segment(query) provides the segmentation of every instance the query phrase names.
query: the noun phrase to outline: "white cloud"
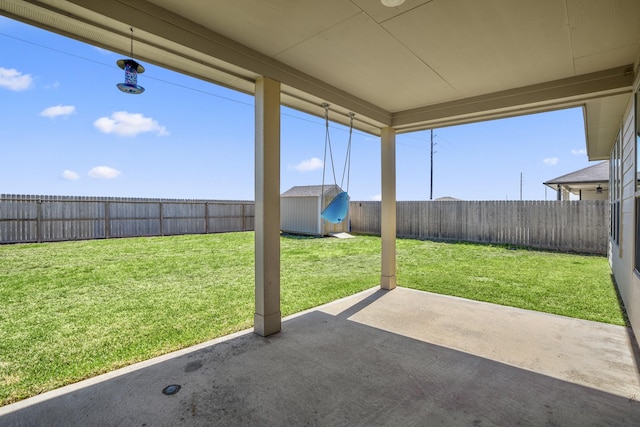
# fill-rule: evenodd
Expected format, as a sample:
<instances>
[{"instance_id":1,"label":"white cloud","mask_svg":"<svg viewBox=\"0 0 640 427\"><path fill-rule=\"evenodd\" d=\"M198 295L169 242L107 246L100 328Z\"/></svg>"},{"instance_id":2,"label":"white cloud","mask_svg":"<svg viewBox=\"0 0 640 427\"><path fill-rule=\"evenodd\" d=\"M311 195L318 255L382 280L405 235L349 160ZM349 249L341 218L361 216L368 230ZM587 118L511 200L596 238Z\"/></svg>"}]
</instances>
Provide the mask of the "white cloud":
<instances>
[{"instance_id":1,"label":"white cloud","mask_svg":"<svg viewBox=\"0 0 640 427\"><path fill-rule=\"evenodd\" d=\"M47 117L54 118L58 116L67 116L75 112L75 106L66 106L58 105L56 106L48 107L39 114L42 116Z\"/></svg>"},{"instance_id":2,"label":"white cloud","mask_svg":"<svg viewBox=\"0 0 640 427\"><path fill-rule=\"evenodd\" d=\"M166 128L151 118L145 117L139 113L131 113L124 111L121 111L112 113L111 117L101 117L94 122L94 126L102 132L108 134L114 133L120 136L135 136L141 133L148 132L156 133L159 136L163 136L168 135Z\"/></svg>"},{"instance_id":3,"label":"white cloud","mask_svg":"<svg viewBox=\"0 0 640 427\"><path fill-rule=\"evenodd\" d=\"M15 69L8 69L0 67L0 86L14 91L21 91L29 89L33 84L33 78L28 74L24 74L20 72Z\"/></svg>"},{"instance_id":4,"label":"white cloud","mask_svg":"<svg viewBox=\"0 0 640 427\"><path fill-rule=\"evenodd\" d=\"M98 51L100 53L104 55L108 55L112 54L112 52L108 50L95 46L94 45L94 49Z\"/></svg>"},{"instance_id":5,"label":"white cloud","mask_svg":"<svg viewBox=\"0 0 640 427\"><path fill-rule=\"evenodd\" d=\"M324 164L322 160L316 157L306 160L304 160L298 164L294 166L294 170L295 169L300 172L307 172L322 168Z\"/></svg>"},{"instance_id":6,"label":"white cloud","mask_svg":"<svg viewBox=\"0 0 640 427\"><path fill-rule=\"evenodd\" d=\"M371 196L370 200L373 201L381 201L382 199L382 198L381 194L376 194L378 195Z\"/></svg>"},{"instance_id":7,"label":"white cloud","mask_svg":"<svg viewBox=\"0 0 640 427\"><path fill-rule=\"evenodd\" d=\"M553 166L559 163L559 158L555 157L551 157L549 158L545 158L543 161L545 165L549 166Z\"/></svg>"},{"instance_id":8,"label":"white cloud","mask_svg":"<svg viewBox=\"0 0 640 427\"><path fill-rule=\"evenodd\" d=\"M586 149L577 149L579 150L574 149L570 152L574 155L586 155Z\"/></svg>"},{"instance_id":9,"label":"white cloud","mask_svg":"<svg viewBox=\"0 0 640 427\"><path fill-rule=\"evenodd\" d=\"M104 179L111 179L115 178L121 174L119 170L106 166L98 166L91 169L88 173L89 176L93 178Z\"/></svg>"},{"instance_id":10,"label":"white cloud","mask_svg":"<svg viewBox=\"0 0 640 427\"><path fill-rule=\"evenodd\" d=\"M64 171L62 174L62 178L66 180L71 180L69 181L77 180L81 177L80 176L77 172L69 170L64 170Z\"/></svg>"}]
</instances>

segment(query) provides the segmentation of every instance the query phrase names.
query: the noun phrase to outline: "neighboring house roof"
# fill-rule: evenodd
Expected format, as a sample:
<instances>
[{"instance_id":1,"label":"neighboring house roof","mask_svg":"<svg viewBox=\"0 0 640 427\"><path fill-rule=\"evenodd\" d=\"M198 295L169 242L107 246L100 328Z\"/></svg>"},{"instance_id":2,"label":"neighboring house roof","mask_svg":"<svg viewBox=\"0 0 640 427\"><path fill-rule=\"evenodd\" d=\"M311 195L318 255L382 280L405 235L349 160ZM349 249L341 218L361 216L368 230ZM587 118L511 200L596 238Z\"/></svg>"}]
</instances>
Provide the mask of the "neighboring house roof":
<instances>
[{"instance_id":1,"label":"neighboring house roof","mask_svg":"<svg viewBox=\"0 0 640 427\"><path fill-rule=\"evenodd\" d=\"M443 196L445 197L442 197L434 199L434 201L461 201L461 199L456 198L447 196Z\"/></svg>"},{"instance_id":2,"label":"neighboring house roof","mask_svg":"<svg viewBox=\"0 0 640 427\"><path fill-rule=\"evenodd\" d=\"M322 185L312 185L308 186L295 186L291 188L285 192L281 194L281 197L317 197L321 194L323 187ZM339 186L333 185L324 185L324 194L330 193L335 194L337 188L337 192L342 192L342 190Z\"/></svg>"},{"instance_id":3,"label":"neighboring house roof","mask_svg":"<svg viewBox=\"0 0 640 427\"><path fill-rule=\"evenodd\" d=\"M557 185L561 185L573 187L583 184L598 184L596 183L604 184L609 182L609 161L604 161L597 164L561 176L545 182L544 184L555 189Z\"/></svg>"}]
</instances>

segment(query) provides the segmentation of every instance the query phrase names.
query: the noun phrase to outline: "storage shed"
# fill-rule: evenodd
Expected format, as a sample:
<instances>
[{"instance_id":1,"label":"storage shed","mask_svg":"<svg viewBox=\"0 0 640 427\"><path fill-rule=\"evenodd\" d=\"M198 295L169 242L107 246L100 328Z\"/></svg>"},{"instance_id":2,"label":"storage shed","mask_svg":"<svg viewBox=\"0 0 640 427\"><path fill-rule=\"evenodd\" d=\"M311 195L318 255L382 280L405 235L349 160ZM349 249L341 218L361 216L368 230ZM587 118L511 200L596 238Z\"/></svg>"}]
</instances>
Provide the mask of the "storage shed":
<instances>
[{"instance_id":1,"label":"storage shed","mask_svg":"<svg viewBox=\"0 0 640 427\"><path fill-rule=\"evenodd\" d=\"M321 236L333 233L349 232L349 213L342 222L335 224L329 222L321 218L321 212L333 199L336 195L343 191L338 185L313 185L311 186L295 186L281 194L280 203L281 218L280 221L281 231L287 233L309 235L317 235ZM320 196L324 189L324 195Z\"/></svg>"}]
</instances>

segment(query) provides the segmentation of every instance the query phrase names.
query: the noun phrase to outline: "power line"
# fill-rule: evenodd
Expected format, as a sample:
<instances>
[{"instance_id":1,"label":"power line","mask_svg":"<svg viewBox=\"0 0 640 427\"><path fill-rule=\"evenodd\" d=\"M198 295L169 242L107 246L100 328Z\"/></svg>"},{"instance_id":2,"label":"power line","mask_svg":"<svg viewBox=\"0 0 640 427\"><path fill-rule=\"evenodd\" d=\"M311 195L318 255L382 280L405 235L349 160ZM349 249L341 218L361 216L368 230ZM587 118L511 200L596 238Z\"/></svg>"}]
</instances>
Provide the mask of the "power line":
<instances>
[{"instance_id":1,"label":"power line","mask_svg":"<svg viewBox=\"0 0 640 427\"><path fill-rule=\"evenodd\" d=\"M430 188L430 200L434 199L433 198L433 181L434 161L433 163L434 157L434 152L433 129L431 129L430 134Z\"/></svg>"},{"instance_id":2,"label":"power line","mask_svg":"<svg viewBox=\"0 0 640 427\"><path fill-rule=\"evenodd\" d=\"M61 54L95 64L110 68L118 68L117 66L99 61L48 46L0 32L0 35L34 46L52 51ZM156 77L147 73L144 78L164 83L170 85L197 92L218 98L244 105L253 107L253 104L216 94L192 87L169 81Z\"/></svg>"},{"instance_id":3,"label":"power line","mask_svg":"<svg viewBox=\"0 0 640 427\"><path fill-rule=\"evenodd\" d=\"M0 32L0 35L27 44L68 56L98 65L114 69L119 69L115 65L99 61L49 46ZM211 96L217 98L254 108L254 104L214 93L182 84L155 77L147 72L144 78L160 82L169 85ZM282 112L281 115L293 118L320 126L324 126L324 124L314 120L301 117L291 114ZM347 130L337 127L331 125L331 128L341 131L347 132ZM354 133L365 136L369 135L354 129ZM216 84L202 80L204 82L217 86ZM177 73L184 77L188 76ZM104 50L110 53L112 51Z\"/></svg>"},{"instance_id":4,"label":"power line","mask_svg":"<svg viewBox=\"0 0 640 427\"><path fill-rule=\"evenodd\" d=\"M64 55L105 67L115 69L119 68L112 64L99 61L66 51L1 32L0 35L17 41ZM217 94L204 90L156 77L147 72L144 78L156 81L177 87L217 98L223 100L232 102L254 108L254 104L229 97ZM305 118L292 114L281 112L281 115L314 124L320 126L324 126L324 124L314 120ZM347 130L336 126L329 126L337 131L349 132ZM354 129L354 133L364 136L370 135ZM208 82L201 80L206 83L218 86L214 83ZM188 76L175 72L184 77ZM115 53L110 51L105 50L106 52Z\"/></svg>"},{"instance_id":5,"label":"power line","mask_svg":"<svg viewBox=\"0 0 640 427\"><path fill-rule=\"evenodd\" d=\"M521 171L520 176L520 201L522 201L523 197L523 174Z\"/></svg>"}]
</instances>

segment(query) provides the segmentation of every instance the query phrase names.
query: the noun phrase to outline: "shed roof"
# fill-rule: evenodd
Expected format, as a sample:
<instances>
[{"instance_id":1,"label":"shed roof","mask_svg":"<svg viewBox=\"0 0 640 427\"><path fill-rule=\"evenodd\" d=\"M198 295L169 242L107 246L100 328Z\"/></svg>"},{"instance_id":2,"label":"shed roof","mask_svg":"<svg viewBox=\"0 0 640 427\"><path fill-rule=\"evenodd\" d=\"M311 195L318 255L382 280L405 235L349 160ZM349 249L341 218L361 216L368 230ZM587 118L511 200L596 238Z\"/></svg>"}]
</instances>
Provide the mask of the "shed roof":
<instances>
[{"instance_id":1,"label":"shed roof","mask_svg":"<svg viewBox=\"0 0 640 427\"><path fill-rule=\"evenodd\" d=\"M549 186L556 185L570 185L594 183L606 183L609 179L609 161L604 161L594 165L569 173L548 181L544 182L544 184Z\"/></svg>"},{"instance_id":2,"label":"shed roof","mask_svg":"<svg viewBox=\"0 0 640 427\"><path fill-rule=\"evenodd\" d=\"M323 187L322 185L311 185L307 186L295 186L291 188L285 192L281 194L281 197L317 197L321 195ZM335 185L324 185L324 194L333 193L338 192L342 192L342 190L339 186Z\"/></svg>"},{"instance_id":3,"label":"shed roof","mask_svg":"<svg viewBox=\"0 0 640 427\"><path fill-rule=\"evenodd\" d=\"M461 201L461 199L456 198L448 196L443 196L445 197L440 197L433 200L435 201Z\"/></svg>"}]
</instances>

